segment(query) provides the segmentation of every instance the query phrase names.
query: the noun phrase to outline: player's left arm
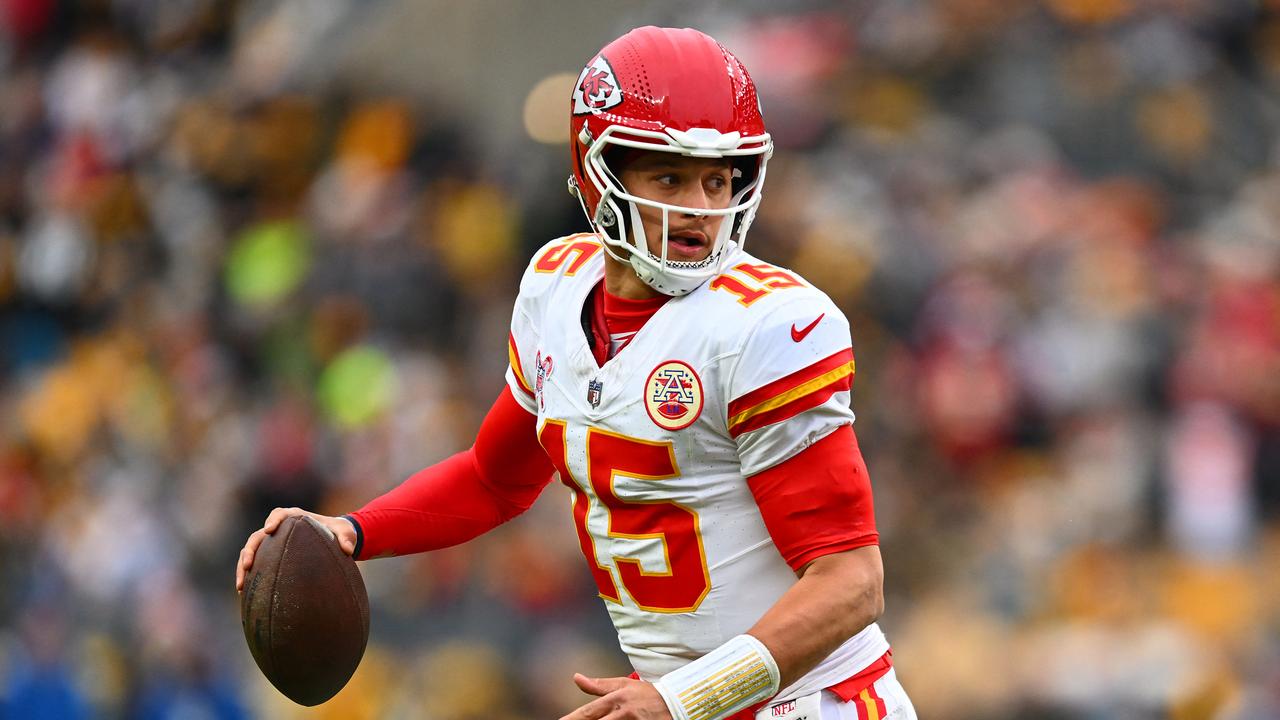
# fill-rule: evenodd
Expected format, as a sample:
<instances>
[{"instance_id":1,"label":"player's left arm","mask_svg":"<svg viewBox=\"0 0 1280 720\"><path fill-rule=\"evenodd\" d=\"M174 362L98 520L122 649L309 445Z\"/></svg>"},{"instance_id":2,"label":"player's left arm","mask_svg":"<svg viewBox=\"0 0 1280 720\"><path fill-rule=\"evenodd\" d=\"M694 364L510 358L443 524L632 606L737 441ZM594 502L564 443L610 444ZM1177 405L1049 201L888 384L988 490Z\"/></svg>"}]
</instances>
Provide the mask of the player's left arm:
<instances>
[{"instance_id":1,"label":"player's left arm","mask_svg":"<svg viewBox=\"0 0 1280 720\"><path fill-rule=\"evenodd\" d=\"M877 619L883 610L883 568L878 547L871 483L852 425L854 417L849 407L855 365L847 320L824 296L820 301L791 303L771 315L745 344L730 386L729 432L737 441L744 474L773 542L799 579L747 632L765 645L777 667L780 689L791 685L842 644Z\"/></svg>"},{"instance_id":2,"label":"player's left arm","mask_svg":"<svg viewBox=\"0 0 1280 720\"><path fill-rule=\"evenodd\" d=\"M873 545L817 558L805 568L800 580L747 632L768 647L779 670L779 688L788 687L837 649L840 645L875 621L883 611L883 567L878 546Z\"/></svg>"},{"instance_id":3,"label":"player's left arm","mask_svg":"<svg viewBox=\"0 0 1280 720\"><path fill-rule=\"evenodd\" d=\"M844 642L876 620L883 611L883 569L875 526L870 483L852 427L846 424L791 459L749 478L749 483L774 542L800 579L747 632L762 642L776 662L780 677L779 687L785 688L808 672Z\"/></svg>"}]
</instances>

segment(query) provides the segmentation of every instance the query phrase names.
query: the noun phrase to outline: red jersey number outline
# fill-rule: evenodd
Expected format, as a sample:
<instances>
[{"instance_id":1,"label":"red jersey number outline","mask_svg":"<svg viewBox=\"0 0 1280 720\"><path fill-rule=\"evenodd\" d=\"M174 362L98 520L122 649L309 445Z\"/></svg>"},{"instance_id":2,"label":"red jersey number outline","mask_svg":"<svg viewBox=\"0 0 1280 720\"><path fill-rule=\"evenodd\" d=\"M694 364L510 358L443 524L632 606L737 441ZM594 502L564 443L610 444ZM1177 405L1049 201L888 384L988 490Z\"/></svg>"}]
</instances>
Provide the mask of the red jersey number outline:
<instances>
[{"instance_id":1,"label":"red jersey number outline","mask_svg":"<svg viewBox=\"0 0 1280 720\"><path fill-rule=\"evenodd\" d=\"M586 446L590 493L567 467L566 422L548 419L539 432L539 441L546 450L561 479L574 495L573 514L580 545L603 599L621 603L619 589L609 568L600 564L593 537L586 525L593 497L608 513L607 535L612 538L661 540L667 569L659 572L647 572L637 559L615 556L611 558L622 586L642 610L661 613L695 612L710 591L710 580L698 514L692 509L673 501L632 501L620 499L613 488L617 476L649 481L665 481L680 475L671 442L655 442L634 438L596 428L588 428Z\"/></svg>"},{"instance_id":2,"label":"red jersey number outline","mask_svg":"<svg viewBox=\"0 0 1280 720\"><path fill-rule=\"evenodd\" d=\"M774 290L798 287L802 287L803 283L794 275L789 272L765 263L741 263L730 269L757 281L758 285L728 274L719 275L710 282L711 290L724 290L738 297L738 302L744 306L749 306Z\"/></svg>"},{"instance_id":3,"label":"red jersey number outline","mask_svg":"<svg viewBox=\"0 0 1280 720\"><path fill-rule=\"evenodd\" d=\"M583 233L567 237L560 243L554 244L540 255L534 263L534 270L539 273L555 273L568 261L568 266L564 273L567 278L573 276L597 253L602 249L600 242L593 234Z\"/></svg>"}]
</instances>

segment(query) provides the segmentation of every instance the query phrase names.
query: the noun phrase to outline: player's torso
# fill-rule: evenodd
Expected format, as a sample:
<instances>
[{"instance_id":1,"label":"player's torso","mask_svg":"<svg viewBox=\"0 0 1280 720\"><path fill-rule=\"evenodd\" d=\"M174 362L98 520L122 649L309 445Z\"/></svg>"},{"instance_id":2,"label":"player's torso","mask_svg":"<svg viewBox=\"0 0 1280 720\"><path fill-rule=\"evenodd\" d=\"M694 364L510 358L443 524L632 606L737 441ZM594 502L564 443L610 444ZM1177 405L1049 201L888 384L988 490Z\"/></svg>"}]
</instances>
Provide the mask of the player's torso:
<instances>
[{"instance_id":1,"label":"player's torso","mask_svg":"<svg viewBox=\"0 0 1280 720\"><path fill-rule=\"evenodd\" d=\"M581 321L582 308L603 274L601 252L597 256L550 281L536 306L539 334L530 381L538 406L540 438L573 496L573 516L583 551L625 646L642 675L658 675L746 630L796 579L774 547L741 471L736 444L727 430L727 379L751 326L738 292L704 287L687 296L669 300L616 356L600 367L591 353Z\"/></svg>"}]
</instances>

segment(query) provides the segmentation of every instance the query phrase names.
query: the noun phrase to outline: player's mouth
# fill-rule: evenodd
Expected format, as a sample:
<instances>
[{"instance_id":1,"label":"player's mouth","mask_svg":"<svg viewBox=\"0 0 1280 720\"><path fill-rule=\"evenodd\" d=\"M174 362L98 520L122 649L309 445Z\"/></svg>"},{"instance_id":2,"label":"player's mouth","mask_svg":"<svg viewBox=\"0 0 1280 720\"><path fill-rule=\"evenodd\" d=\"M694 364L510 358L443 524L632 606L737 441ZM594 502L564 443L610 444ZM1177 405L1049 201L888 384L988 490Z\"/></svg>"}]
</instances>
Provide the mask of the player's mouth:
<instances>
[{"instance_id":1,"label":"player's mouth","mask_svg":"<svg viewBox=\"0 0 1280 720\"><path fill-rule=\"evenodd\" d=\"M710 241L705 233L695 230L668 231L667 252L668 260L679 262L692 262L700 260L707 256L710 250Z\"/></svg>"}]
</instances>

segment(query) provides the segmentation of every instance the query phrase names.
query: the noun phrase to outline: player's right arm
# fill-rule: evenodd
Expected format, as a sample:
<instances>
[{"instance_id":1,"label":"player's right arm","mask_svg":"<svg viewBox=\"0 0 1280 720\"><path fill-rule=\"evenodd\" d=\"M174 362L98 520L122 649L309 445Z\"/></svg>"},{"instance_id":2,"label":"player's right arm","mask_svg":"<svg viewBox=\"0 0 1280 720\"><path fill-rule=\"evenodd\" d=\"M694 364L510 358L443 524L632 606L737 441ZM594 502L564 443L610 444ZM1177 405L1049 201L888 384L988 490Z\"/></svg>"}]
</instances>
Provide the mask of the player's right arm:
<instances>
[{"instance_id":1,"label":"player's right arm","mask_svg":"<svg viewBox=\"0 0 1280 720\"><path fill-rule=\"evenodd\" d=\"M308 514L333 532L341 548L357 559L414 553L456 545L485 533L528 509L552 477L553 468L536 438L536 417L518 402L509 388L504 390L485 418L472 447L411 476L395 488L347 516L333 517L306 512L297 508L275 508L262 527L250 536L241 552L237 570L236 587L240 590L260 543L290 515Z\"/></svg>"},{"instance_id":2,"label":"player's right arm","mask_svg":"<svg viewBox=\"0 0 1280 720\"><path fill-rule=\"evenodd\" d=\"M508 387L500 395L483 422L472 447L411 476L404 483L345 517L355 526L358 538L353 556L359 559L424 552L460 544L492 529L528 510L552 477L553 467L536 437L536 417L516 401Z\"/></svg>"},{"instance_id":3,"label":"player's right arm","mask_svg":"<svg viewBox=\"0 0 1280 720\"><path fill-rule=\"evenodd\" d=\"M357 559L414 553L461 544L503 523L528 509L552 477L553 468L537 439L537 405L534 380L537 376L538 308L549 285L564 276L572 277L602 249L597 239L584 233L553 240L535 255L522 279L509 333L507 385L481 425L475 444L469 449L419 472L354 513L340 517L325 516L295 508L276 508L269 515L262 528L252 534L241 551L237 569L236 587L240 590L260 543L291 515L307 514L332 531L341 549Z\"/></svg>"}]
</instances>

